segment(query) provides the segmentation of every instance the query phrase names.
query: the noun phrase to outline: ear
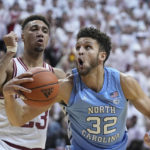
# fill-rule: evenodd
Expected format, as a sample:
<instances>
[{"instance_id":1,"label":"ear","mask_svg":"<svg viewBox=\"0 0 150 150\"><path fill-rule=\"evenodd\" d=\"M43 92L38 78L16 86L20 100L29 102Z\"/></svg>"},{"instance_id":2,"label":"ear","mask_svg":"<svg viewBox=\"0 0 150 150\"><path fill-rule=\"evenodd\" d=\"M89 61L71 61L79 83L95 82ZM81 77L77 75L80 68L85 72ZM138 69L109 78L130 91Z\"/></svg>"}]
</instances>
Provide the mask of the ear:
<instances>
[{"instance_id":1,"label":"ear","mask_svg":"<svg viewBox=\"0 0 150 150\"><path fill-rule=\"evenodd\" d=\"M105 60L107 55L106 52L102 51L100 52L99 53L99 63L106 61Z\"/></svg>"}]
</instances>

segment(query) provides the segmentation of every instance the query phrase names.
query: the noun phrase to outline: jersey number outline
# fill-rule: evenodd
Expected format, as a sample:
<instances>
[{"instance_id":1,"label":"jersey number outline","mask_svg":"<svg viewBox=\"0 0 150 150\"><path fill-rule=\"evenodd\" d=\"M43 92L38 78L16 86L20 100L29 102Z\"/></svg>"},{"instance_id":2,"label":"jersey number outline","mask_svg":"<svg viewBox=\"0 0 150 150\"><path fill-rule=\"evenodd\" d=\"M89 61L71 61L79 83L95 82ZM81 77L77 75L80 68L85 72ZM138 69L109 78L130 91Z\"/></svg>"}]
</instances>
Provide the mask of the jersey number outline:
<instances>
[{"instance_id":1,"label":"jersey number outline","mask_svg":"<svg viewBox=\"0 0 150 150\"><path fill-rule=\"evenodd\" d=\"M101 127L100 129L101 122L101 118L96 116L90 116L92 117L87 117L87 122L97 121L95 122L97 123L92 123L92 127L96 129L97 130L92 130L88 128L87 129L88 132L92 134L100 134L101 132ZM110 129L107 128L112 127L116 124L117 120L117 117L105 117L104 120L104 122L112 121L112 123L108 123L104 125L104 133L105 135L108 134L112 133L116 131L116 128Z\"/></svg>"},{"instance_id":2,"label":"jersey number outline","mask_svg":"<svg viewBox=\"0 0 150 150\"><path fill-rule=\"evenodd\" d=\"M34 124L37 128L38 129L45 129L47 123L47 119L48 111L46 111L44 115L40 116L41 117L40 120L41 118L44 122L44 124L42 125L38 122L30 121L21 127L29 128L33 128L34 126Z\"/></svg>"}]
</instances>

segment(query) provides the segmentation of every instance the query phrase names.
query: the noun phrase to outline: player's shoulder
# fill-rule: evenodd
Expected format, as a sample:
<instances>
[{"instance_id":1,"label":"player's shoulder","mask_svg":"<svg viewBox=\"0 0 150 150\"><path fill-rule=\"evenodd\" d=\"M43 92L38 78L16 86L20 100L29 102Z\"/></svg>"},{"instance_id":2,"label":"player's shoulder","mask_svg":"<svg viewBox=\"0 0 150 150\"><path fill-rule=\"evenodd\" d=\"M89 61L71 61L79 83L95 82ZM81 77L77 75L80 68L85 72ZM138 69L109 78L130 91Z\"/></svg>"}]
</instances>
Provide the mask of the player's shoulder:
<instances>
[{"instance_id":1,"label":"player's shoulder","mask_svg":"<svg viewBox=\"0 0 150 150\"><path fill-rule=\"evenodd\" d=\"M108 66L105 66L104 68L105 72L109 73L111 75L119 74L121 72L116 69Z\"/></svg>"},{"instance_id":2,"label":"player's shoulder","mask_svg":"<svg viewBox=\"0 0 150 150\"><path fill-rule=\"evenodd\" d=\"M131 76L127 74L120 72L120 80L122 84L133 84L131 83L136 82L136 80Z\"/></svg>"},{"instance_id":3,"label":"player's shoulder","mask_svg":"<svg viewBox=\"0 0 150 150\"><path fill-rule=\"evenodd\" d=\"M135 97L136 94L135 93L136 90L139 86L138 82L136 81L137 80L132 77L132 76L122 73L120 73L120 76L121 86L124 94L127 99L133 99L133 95Z\"/></svg>"}]
</instances>

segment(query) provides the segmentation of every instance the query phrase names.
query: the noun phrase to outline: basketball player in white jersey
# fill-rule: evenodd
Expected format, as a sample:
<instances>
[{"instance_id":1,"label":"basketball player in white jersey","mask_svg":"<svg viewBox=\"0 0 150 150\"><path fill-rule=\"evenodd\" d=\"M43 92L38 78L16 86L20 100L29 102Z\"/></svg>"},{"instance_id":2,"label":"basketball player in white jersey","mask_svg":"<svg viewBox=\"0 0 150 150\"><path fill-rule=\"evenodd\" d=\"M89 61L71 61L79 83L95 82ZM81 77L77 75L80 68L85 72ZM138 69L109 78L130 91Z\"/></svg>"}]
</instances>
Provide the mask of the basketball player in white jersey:
<instances>
[{"instance_id":1,"label":"basketball player in white jersey","mask_svg":"<svg viewBox=\"0 0 150 150\"><path fill-rule=\"evenodd\" d=\"M5 105L7 105L7 99L4 100L2 93L2 89L4 84L11 79L15 78L29 69L33 67L44 67L54 72L58 78L65 78L65 73L58 69L53 68L47 64L43 61L43 57L44 51L48 43L49 35L50 33L49 24L43 16L35 15L26 18L22 25L22 39L24 43L24 51L22 56L18 58L13 58L15 55L16 49L17 35L13 32L9 33L8 35L4 36L4 40L7 48L7 52L5 56L1 59L0 66L0 91L1 95L0 100L0 150L31 150L29 149L36 150L40 150L44 149L45 145L46 138L46 134L48 123L48 111L41 109L43 108L36 109L32 107L28 107L23 103L21 103L23 110L17 109L17 103L21 102L19 97L15 99L17 99L15 106L10 104L9 108L5 109ZM7 113L14 107L16 107L15 111L13 112L11 117L7 118ZM22 117L20 122L18 123L15 115ZM25 78L25 80L30 82L32 79ZM21 116L22 113L24 113L28 116ZM39 112L43 113L36 117ZM27 124L27 120L31 120ZM26 75L31 76L29 73ZM31 111L33 113L27 113ZM48 105L47 110L48 110L49 106ZM16 125L12 126L11 124ZM8 118L10 121L9 123Z\"/></svg>"}]
</instances>

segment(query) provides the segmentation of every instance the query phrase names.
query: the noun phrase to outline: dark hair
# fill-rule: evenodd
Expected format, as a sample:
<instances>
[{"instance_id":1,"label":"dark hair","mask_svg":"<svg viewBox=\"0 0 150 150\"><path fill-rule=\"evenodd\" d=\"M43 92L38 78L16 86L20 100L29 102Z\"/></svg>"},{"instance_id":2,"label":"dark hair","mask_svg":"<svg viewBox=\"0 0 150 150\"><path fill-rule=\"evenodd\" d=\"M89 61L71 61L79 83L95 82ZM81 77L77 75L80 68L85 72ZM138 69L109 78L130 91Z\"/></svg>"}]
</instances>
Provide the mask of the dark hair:
<instances>
[{"instance_id":1,"label":"dark hair","mask_svg":"<svg viewBox=\"0 0 150 150\"><path fill-rule=\"evenodd\" d=\"M25 27L30 21L39 20L43 21L48 27L49 29L50 24L49 23L45 17L40 15L32 15L28 17L23 21L22 26L22 31Z\"/></svg>"},{"instance_id":2,"label":"dark hair","mask_svg":"<svg viewBox=\"0 0 150 150\"><path fill-rule=\"evenodd\" d=\"M104 33L103 33L99 30L93 27L85 27L81 29L80 30L77 35L77 40L80 38L85 37L89 37L93 39L97 40L97 41L99 44L100 49L104 50L107 54L106 58L104 62L107 60L110 54L111 48L111 41L109 37L110 36L108 36Z\"/></svg>"}]
</instances>

